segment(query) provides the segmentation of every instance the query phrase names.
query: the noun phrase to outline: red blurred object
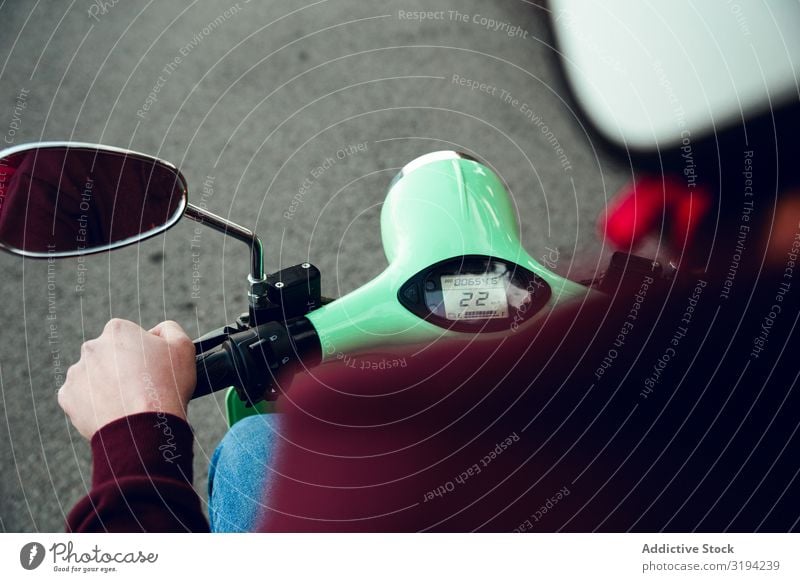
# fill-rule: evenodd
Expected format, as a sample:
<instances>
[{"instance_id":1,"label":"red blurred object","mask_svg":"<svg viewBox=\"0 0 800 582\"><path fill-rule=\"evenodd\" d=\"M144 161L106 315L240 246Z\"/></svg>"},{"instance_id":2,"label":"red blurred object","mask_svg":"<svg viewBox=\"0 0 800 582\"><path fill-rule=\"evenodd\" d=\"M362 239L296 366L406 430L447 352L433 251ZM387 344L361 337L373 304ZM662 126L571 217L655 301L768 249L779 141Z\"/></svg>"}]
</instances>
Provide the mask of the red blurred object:
<instances>
[{"instance_id":1,"label":"red blurred object","mask_svg":"<svg viewBox=\"0 0 800 582\"><path fill-rule=\"evenodd\" d=\"M711 195L705 188L699 187L679 197L674 201L671 215L672 242L677 249L683 249L689 246L698 230L699 226L707 215L712 205Z\"/></svg>"},{"instance_id":2,"label":"red blurred object","mask_svg":"<svg viewBox=\"0 0 800 582\"><path fill-rule=\"evenodd\" d=\"M668 176L645 176L620 191L611 202L606 211L599 217L598 226L602 236L606 236L613 246L630 252L647 235L662 229L669 229L670 242L676 252L681 252L690 246L699 226L711 207L712 200L710 192L703 186L688 188L678 177Z\"/></svg>"}]
</instances>

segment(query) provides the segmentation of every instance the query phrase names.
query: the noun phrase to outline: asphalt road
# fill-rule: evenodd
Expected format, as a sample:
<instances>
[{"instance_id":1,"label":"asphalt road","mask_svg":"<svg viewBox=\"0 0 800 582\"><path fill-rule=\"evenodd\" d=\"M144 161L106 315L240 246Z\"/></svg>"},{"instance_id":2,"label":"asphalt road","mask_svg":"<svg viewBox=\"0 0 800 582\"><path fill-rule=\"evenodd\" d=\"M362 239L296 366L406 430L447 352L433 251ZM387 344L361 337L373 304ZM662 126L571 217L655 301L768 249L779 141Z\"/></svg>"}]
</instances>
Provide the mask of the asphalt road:
<instances>
[{"instance_id":1,"label":"asphalt road","mask_svg":"<svg viewBox=\"0 0 800 582\"><path fill-rule=\"evenodd\" d=\"M494 167L508 185L521 218L523 242L534 257L556 253L555 271L574 279L583 279L605 264L608 254L595 235L594 220L605 201L627 178L627 169L598 152L569 107L546 30L547 10L521 1L494 2L470 0L440 2L432 19L419 20L413 13L430 5L416 0L369 2L351 0L236 2L71 2L0 2L0 133L5 144L68 139L127 147L171 160L186 173L192 199L262 235L271 270L311 259L323 272L323 294L336 296L363 285L387 265L380 248L379 213L387 185L397 170L413 158L430 151L455 148L471 152ZM0 438L0 531L60 531L65 515L86 490L90 479L89 449L59 409L54 395L66 368L78 358L80 343L99 334L109 317L124 317L148 327L165 318L178 320L193 337L233 319L246 308L247 250L241 245L207 229L196 234L194 223L181 222L165 235L111 254L50 264L0 253L0 387L3 429ZM196 487L204 495L208 460L226 429L221 397L207 397L193 404L190 419L196 432ZM192 282L200 282L196 299L191 297Z\"/></svg>"}]
</instances>

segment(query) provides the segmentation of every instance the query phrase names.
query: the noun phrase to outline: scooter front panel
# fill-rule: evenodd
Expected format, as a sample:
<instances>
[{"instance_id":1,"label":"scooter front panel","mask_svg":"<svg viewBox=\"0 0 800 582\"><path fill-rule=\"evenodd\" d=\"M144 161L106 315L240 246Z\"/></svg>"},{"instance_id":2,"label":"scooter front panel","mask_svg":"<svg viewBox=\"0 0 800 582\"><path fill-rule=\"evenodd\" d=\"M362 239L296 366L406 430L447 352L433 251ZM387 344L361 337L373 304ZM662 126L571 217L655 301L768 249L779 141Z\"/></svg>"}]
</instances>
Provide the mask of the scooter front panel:
<instances>
[{"instance_id":1,"label":"scooter front panel","mask_svg":"<svg viewBox=\"0 0 800 582\"><path fill-rule=\"evenodd\" d=\"M452 258L437 263L417 273L402 285L397 294L398 301L413 314L437 326L454 331L472 333L506 331L515 327L528 320L546 305L551 295L551 290L546 281L532 272L512 262L483 255L472 255Z\"/></svg>"}]
</instances>

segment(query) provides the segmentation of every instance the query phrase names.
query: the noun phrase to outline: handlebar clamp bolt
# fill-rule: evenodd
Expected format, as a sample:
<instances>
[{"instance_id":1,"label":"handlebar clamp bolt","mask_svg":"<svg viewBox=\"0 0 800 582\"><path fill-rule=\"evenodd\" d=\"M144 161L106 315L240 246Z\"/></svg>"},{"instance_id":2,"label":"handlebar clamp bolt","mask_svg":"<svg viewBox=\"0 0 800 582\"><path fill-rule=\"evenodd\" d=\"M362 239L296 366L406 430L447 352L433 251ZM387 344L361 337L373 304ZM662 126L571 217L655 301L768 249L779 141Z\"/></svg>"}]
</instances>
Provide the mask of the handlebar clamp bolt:
<instances>
[{"instance_id":1,"label":"handlebar clamp bolt","mask_svg":"<svg viewBox=\"0 0 800 582\"><path fill-rule=\"evenodd\" d=\"M252 305L261 306L268 303L268 293L269 285L266 279L260 280L255 280L249 277L248 279L250 285L248 294L251 304Z\"/></svg>"}]
</instances>

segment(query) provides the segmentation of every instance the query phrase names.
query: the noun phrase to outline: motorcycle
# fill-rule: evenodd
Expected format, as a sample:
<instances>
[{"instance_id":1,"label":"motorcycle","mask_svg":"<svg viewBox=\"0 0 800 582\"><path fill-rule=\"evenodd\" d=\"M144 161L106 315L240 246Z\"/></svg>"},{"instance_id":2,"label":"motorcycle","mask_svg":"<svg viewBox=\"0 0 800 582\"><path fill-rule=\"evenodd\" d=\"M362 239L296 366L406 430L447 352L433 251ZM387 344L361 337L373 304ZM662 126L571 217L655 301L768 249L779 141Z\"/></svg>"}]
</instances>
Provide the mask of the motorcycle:
<instances>
[{"instance_id":1,"label":"motorcycle","mask_svg":"<svg viewBox=\"0 0 800 582\"><path fill-rule=\"evenodd\" d=\"M468 155L453 151L438 151L421 156L406 165L391 181L381 214L381 235L388 268L368 283L337 300L321 297L321 272L310 262L266 273L263 244L254 232L189 202L187 181L178 168L163 160L126 149L76 142L45 142L20 145L0 152L0 248L17 255L37 259L65 258L109 251L139 242L164 232L185 217L245 243L250 251L250 272L247 278L248 310L233 321L196 339L197 385L193 399L227 388L226 405L229 425L251 414L265 412L265 404L276 399L295 371L372 350L451 339L471 341L512 333L535 322L563 303L578 300L593 292L589 286L563 278L540 264L521 246L517 219L507 190L493 169Z\"/></svg>"}]
</instances>

